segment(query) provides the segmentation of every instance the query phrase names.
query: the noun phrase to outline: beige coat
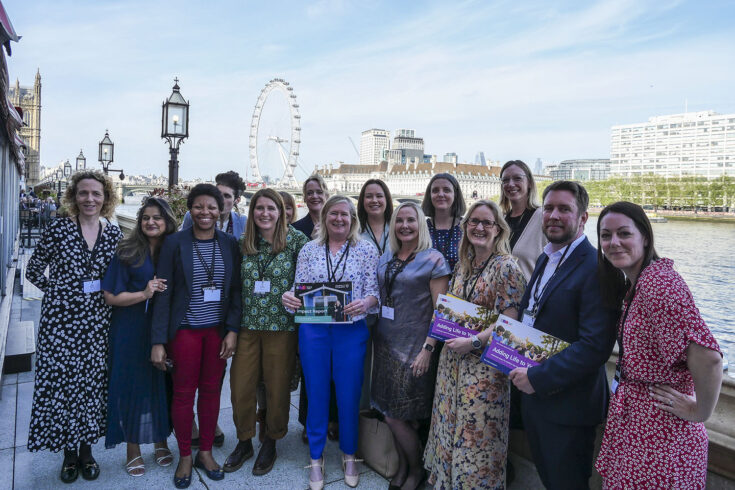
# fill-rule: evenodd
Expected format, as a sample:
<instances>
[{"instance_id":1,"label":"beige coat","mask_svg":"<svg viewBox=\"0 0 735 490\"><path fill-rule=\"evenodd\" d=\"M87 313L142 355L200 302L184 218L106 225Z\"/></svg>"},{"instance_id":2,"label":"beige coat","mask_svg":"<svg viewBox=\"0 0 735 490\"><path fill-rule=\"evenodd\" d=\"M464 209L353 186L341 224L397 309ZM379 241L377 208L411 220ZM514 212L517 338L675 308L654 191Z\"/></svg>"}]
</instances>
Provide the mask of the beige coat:
<instances>
[{"instance_id":1,"label":"beige coat","mask_svg":"<svg viewBox=\"0 0 735 490\"><path fill-rule=\"evenodd\" d=\"M543 251L543 247L547 244L547 240L542 231L542 208L538 207L535 211L512 250L512 255L517 258L518 263L527 281L529 281L535 267L536 261Z\"/></svg>"}]
</instances>

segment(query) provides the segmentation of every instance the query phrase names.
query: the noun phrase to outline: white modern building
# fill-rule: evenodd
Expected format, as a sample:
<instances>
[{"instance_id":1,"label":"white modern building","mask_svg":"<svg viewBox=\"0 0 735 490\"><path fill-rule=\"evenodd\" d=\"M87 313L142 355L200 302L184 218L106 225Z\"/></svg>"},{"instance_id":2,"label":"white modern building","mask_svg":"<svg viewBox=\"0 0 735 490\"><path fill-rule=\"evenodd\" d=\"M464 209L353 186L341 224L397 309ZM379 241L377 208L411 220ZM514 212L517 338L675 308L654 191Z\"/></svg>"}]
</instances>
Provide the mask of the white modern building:
<instances>
[{"instance_id":1,"label":"white modern building","mask_svg":"<svg viewBox=\"0 0 735 490\"><path fill-rule=\"evenodd\" d=\"M384 152L390 148L390 132L382 129L369 129L361 133L359 156L361 165L376 165L384 159Z\"/></svg>"},{"instance_id":2,"label":"white modern building","mask_svg":"<svg viewBox=\"0 0 735 490\"><path fill-rule=\"evenodd\" d=\"M694 175L716 178L724 175L735 176L735 114L722 115L712 111L696 112L652 117L645 123L612 126L611 146L610 173L629 177L647 174L653 174L671 177Z\"/></svg>"},{"instance_id":3,"label":"white modern building","mask_svg":"<svg viewBox=\"0 0 735 490\"><path fill-rule=\"evenodd\" d=\"M573 160L565 160L556 165L548 172L553 181L560 180L590 181L607 179L610 171L610 159L575 159Z\"/></svg>"}]
</instances>

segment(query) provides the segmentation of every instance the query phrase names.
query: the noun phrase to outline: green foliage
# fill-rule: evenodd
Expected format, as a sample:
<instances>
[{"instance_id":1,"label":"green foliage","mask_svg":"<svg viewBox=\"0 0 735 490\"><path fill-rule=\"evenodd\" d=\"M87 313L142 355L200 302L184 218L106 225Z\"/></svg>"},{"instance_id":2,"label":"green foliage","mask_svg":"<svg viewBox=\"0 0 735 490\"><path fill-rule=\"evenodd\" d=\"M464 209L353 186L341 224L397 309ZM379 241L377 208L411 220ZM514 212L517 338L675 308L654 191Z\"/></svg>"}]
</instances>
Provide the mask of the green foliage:
<instances>
[{"instance_id":1,"label":"green foliage","mask_svg":"<svg viewBox=\"0 0 735 490\"><path fill-rule=\"evenodd\" d=\"M704 177L692 176L669 178L650 174L633 178L613 177L603 181L587 181L583 183L590 196L590 204L604 206L622 200L634 202L644 206L652 206L655 210L660 207L675 208L692 208L735 207L735 177L725 176L711 180Z\"/></svg>"},{"instance_id":2,"label":"green foliage","mask_svg":"<svg viewBox=\"0 0 735 490\"><path fill-rule=\"evenodd\" d=\"M181 225L182 222L185 215L188 210L187 205L187 198L190 188L185 186L175 186L169 194L168 189L161 188L157 188L149 192L149 196L153 196L162 198L166 200L171 208L177 221L177 225Z\"/></svg>"}]
</instances>

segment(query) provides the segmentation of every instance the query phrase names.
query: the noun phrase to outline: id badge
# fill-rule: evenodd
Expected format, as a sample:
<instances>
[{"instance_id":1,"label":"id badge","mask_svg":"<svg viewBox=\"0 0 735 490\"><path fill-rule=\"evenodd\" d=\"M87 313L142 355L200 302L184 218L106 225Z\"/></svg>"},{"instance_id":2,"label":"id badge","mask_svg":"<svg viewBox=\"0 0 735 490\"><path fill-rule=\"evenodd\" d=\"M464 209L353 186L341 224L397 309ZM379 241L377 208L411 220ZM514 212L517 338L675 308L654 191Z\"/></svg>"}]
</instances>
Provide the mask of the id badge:
<instances>
[{"instance_id":1,"label":"id badge","mask_svg":"<svg viewBox=\"0 0 735 490\"><path fill-rule=\"evenodd\" d=\"M381 314L382 318L388 319L390 320L394 320L394 308L389 306L382 306L381 310Z\"/></svg>"},{"instance_id":2,"label":"id badge","mask_svg":"<svg viewBox=\"0 0 735 490\"><path fill-rule=\"evenodd\" d=\"M619 385L620 374L620 370L616 369L614 377L611 383L610 389L612 394L615 394L617 389Z\"/></svg>"},{"instance_id":3,"label":"id badge","mask_svg":"<svg viewBox=\"0 0 735 490\"><path fill-rule=\"evenodd\" d=\"M532 327L533 327L535 322L535 318L532 312L532 311L527 309L523 312L522 323L527 326Z\"/></svg>"},{"instance_id":4,"label":"id badge","mask_svg":"<svg viewBox=\"0 0 735 490\"><path fill-rule=\"evenodd\" d=\"M101 290L101 281L98 279L93 279L83 278L83 290L85 294L88 294L98 292Z\"/></svg>"},{"instance_id":5,"label":"id badge","mask_svg":"<svg viewBox=\"0 0 735 490\"><path fill-rule=\"evenodd\" d=\"M254 292L256 294L266 294L271 292L271 290L270 281L255 281L255 285Z\"/></svg>"},{"instance_id":6,"label":"id badge","mask_svg":"<svg viewBox=\"0 0 735 490\"><path fill-rule=\"evenodd\" d=\"M204 298L203 300L205 303L210 302L219 302L220 300L221 292L218 288L214 287L203 287L203 294Z\"/></svg>"}]
</instances>

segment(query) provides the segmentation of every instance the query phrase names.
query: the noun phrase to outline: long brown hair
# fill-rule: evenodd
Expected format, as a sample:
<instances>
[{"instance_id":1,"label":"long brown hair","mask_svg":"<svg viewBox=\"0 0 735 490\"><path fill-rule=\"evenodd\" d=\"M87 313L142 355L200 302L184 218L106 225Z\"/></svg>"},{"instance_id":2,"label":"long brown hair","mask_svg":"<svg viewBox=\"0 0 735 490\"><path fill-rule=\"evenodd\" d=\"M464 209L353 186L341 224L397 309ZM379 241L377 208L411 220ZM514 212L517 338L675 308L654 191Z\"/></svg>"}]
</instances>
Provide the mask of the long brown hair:
<instances>
[{"instance_id":1,"label":"long brown hair","mask_svg":"<svg viewBox=\"0 0 735 490\"><path fill-rule=\"evenodd\" d=\"M391 193L385 182L379 179L368 179L363 185L360 192L357 205L357 213L361 229L361 230L366 231L368 224L368 217L364 202L367 185L376 185L380 186L384 194L386 202L386 206L383 215L384 223L390 223L393 212L393 205Z\"/></svg>"},{"instance_id":2,"label":"long brown hair","mask_svg":"<svg viewBox=\"0 0 735 490\"><path fill-rule=\"evenodd\" d=\"M260 233L255 223L254 212L259 198L268 198L274 202L279 212L279 216L276 222L273 238L272 249L272 253L279 253L286 248L286 239L288 231L288 224L286 221L286 217L284 201L279 193L270 188L265 188L257 191L250 202L248 213L248 218L244 235L242 242L242 253L245 255L256 255L259 251L257 245L257 238Z\"/></svg>"},{"instance_id":3,"label":"long brown hair","mask_svg":"<svg viewBox=\"0 0 735 490\"><path fill-rule=\"evenodd\" d=\"M176 219L168 203L162 198L152 196L146 198L143 202L137 213L136 225L129 236L121 240L118 245L117 254L122 263L136 267L143 265L146 256L150 250L150 243L149 238L142 232L142 220L145 209L152 207L157 208L164 219L166 227L163 234L158 241L151 256L154 264L157 263L161 246L165 237L177 231Z\"/></svg>"},{"instance_id":4,"label":"long brown hair","mask_svg":"<svg viewBox=\"0 0 735 490\"><path fill-rule=\"evenodd\" d=\"M633 284L626 280L624 273L613 265L604 255L600 243L601 224L604 217L611 212L621 214L631 219L647 244L644 247L644 255L641 267L641 271L651 263L659 258L654 246L654 237L651 223L642 207L634 203L625 201L619 201L605 207L600 213L597 224L598 252L598 276L600 281L603 300L608 307L619 309L628 291L633 291Z\"/></svg>"}]
</instances>

